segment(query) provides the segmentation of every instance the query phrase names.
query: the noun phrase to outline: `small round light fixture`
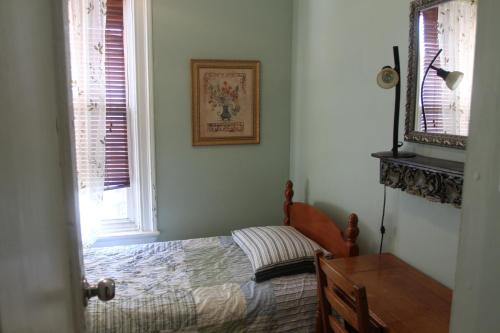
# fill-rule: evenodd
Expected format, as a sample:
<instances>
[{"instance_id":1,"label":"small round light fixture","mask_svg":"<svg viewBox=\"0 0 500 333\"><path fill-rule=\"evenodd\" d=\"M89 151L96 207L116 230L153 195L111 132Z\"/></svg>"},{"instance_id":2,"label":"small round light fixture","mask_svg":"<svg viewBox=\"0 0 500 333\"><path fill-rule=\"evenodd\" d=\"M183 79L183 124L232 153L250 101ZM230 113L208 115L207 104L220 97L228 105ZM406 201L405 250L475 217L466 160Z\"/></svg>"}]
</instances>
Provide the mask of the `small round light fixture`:
<instances>
[{"instance_id":1,"label":"small round light fixture","mask_svg":"<svg viewBox=\"0 0 500 333\"><path fill-rule=\"evenodd\" d=\"M378 73L377 78L377 83L381 88L386 89L390 89L396 86L399 82L399 76L396 70L389 66L386 66Z\"/></svg>"}]
</instances>

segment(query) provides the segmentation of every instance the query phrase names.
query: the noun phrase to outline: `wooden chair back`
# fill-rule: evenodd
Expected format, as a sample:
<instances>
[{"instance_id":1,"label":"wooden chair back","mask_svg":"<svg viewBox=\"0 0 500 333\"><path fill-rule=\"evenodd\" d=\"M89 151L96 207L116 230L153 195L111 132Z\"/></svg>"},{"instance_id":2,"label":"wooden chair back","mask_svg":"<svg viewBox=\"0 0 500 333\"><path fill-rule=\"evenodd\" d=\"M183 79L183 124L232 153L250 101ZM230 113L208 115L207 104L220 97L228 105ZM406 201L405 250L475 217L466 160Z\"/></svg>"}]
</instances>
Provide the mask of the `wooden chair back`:
<instances>
[{"instance_id":1,"label":"wooden chair back","mask_svg":"<svg viewBox=\"0 0 500 333\"><path fill-rule=\"evenodd\" d=\"M373 321L370 320L367 297L365 287L357 285L334 270L329 266L321 251L317 251L315 255L316 271L318 287L318 298L320 309L321 323L323 333L333 332L336 333L346 333L357 332L362 333L383 332L383 328ZM338 316L334 315L334 311Z\"/></svg>"}]
</instances>

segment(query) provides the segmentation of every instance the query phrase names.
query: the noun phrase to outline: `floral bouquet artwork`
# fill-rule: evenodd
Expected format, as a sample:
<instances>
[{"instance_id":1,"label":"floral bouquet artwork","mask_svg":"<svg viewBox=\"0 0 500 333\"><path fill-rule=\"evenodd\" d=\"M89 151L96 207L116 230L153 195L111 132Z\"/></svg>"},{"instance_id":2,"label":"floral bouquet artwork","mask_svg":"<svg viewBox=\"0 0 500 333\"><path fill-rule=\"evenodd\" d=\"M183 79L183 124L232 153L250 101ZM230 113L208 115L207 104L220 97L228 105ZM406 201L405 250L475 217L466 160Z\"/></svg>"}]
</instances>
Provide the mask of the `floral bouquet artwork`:
<instances>
[{"instance_id":1,"label":"floral bouquet artwork","mask_svg":"<svg viewBox=\"0 0 500 333\"><path fill-rule=\"evenodd\" d=\"M259 72L260 62L254 61L195 60L191 60L193 98L192 102L193 138L193 145L203 145L240 144L259 143Z\"/></svg>"},{"instance_id":2,"label":"floral bouquet artwork","mask_svg":"<svg viewBox=\"0 0 500 333\"><path fill-rule=\"evenodd\" d=\"M213 110L222 109L222 111L216 111L221 120L226 121L230 121L232 117L237 115L240 110L240 106L238 100L239 84L234 88L225 81L224 80L222 88L220 84L213 85L211 83L208 87L210 100L207 102L213 106Z\"/></svg>"}]
</instances>

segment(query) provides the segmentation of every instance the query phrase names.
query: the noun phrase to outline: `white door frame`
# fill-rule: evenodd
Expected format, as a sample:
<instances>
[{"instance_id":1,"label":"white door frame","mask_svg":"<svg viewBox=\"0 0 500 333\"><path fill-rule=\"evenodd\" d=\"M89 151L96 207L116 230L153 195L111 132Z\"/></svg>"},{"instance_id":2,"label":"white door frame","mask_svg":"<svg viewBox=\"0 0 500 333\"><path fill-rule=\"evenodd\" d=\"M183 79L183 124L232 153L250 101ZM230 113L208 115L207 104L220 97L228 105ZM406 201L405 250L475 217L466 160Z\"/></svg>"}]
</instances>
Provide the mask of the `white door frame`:
<instances>
[{"instance_id":1,"label":"white door frame","mask_svg":"<svg viewBox=\"0 0 500 333\"><path fill-rule=\"evenodd\" d=\"M500 10L500 0L478 0L478 20L470 128L467 146L462 220L458 253L451 323L451 332L457 333L476 332L500 332L499 304L500 288L498 284L500 280L500 185L500 69L497 56L500 52L500 22L497 17Z\"/></svg>"}]
</instances>

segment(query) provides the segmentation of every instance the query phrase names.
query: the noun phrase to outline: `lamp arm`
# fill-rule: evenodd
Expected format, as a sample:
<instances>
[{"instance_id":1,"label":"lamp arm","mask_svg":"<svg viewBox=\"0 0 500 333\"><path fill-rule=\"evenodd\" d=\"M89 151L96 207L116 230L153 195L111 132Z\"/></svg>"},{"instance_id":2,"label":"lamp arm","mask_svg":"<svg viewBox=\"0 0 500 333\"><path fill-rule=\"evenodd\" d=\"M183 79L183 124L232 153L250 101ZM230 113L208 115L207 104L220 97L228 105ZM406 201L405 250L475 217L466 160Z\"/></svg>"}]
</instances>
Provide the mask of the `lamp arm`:
<instances>
[{"instance_id":1,"label":"lamp arm","mask_svg":"<svg viewBox=\"0 0 500 333\"><path fill-rule=\"evenodd\" d=\"M422 110L422 114L424 122L424 131L427 132L427 123L425 111L424 101L424 97L423 95L424 91L424 87L425 81L429 72L431 68L436 69L433 65L437 58L440 54L442 51L442 49L439 49L439 50L434 57L431 62L426 69L422 82L421 87L420 94L420 98Z\"/></svg>"},{"instance_id":2,"label":"lamp arm","mask_svg":"<svg viewBox=\"0 0 500 333\"><path fill-rule=\"evenodd\" d=\"M399 121L400 105L401 85L400 62L399 54L399 50L397 46L393 46L393 53L395 66L394 69L397 73L400 79L398 81L395 91L395 108L394 113L393 136L393 145L392 147L393 157L398 157L398 152L399 144L398 139Z\"/></svg>"}]
</instances>

